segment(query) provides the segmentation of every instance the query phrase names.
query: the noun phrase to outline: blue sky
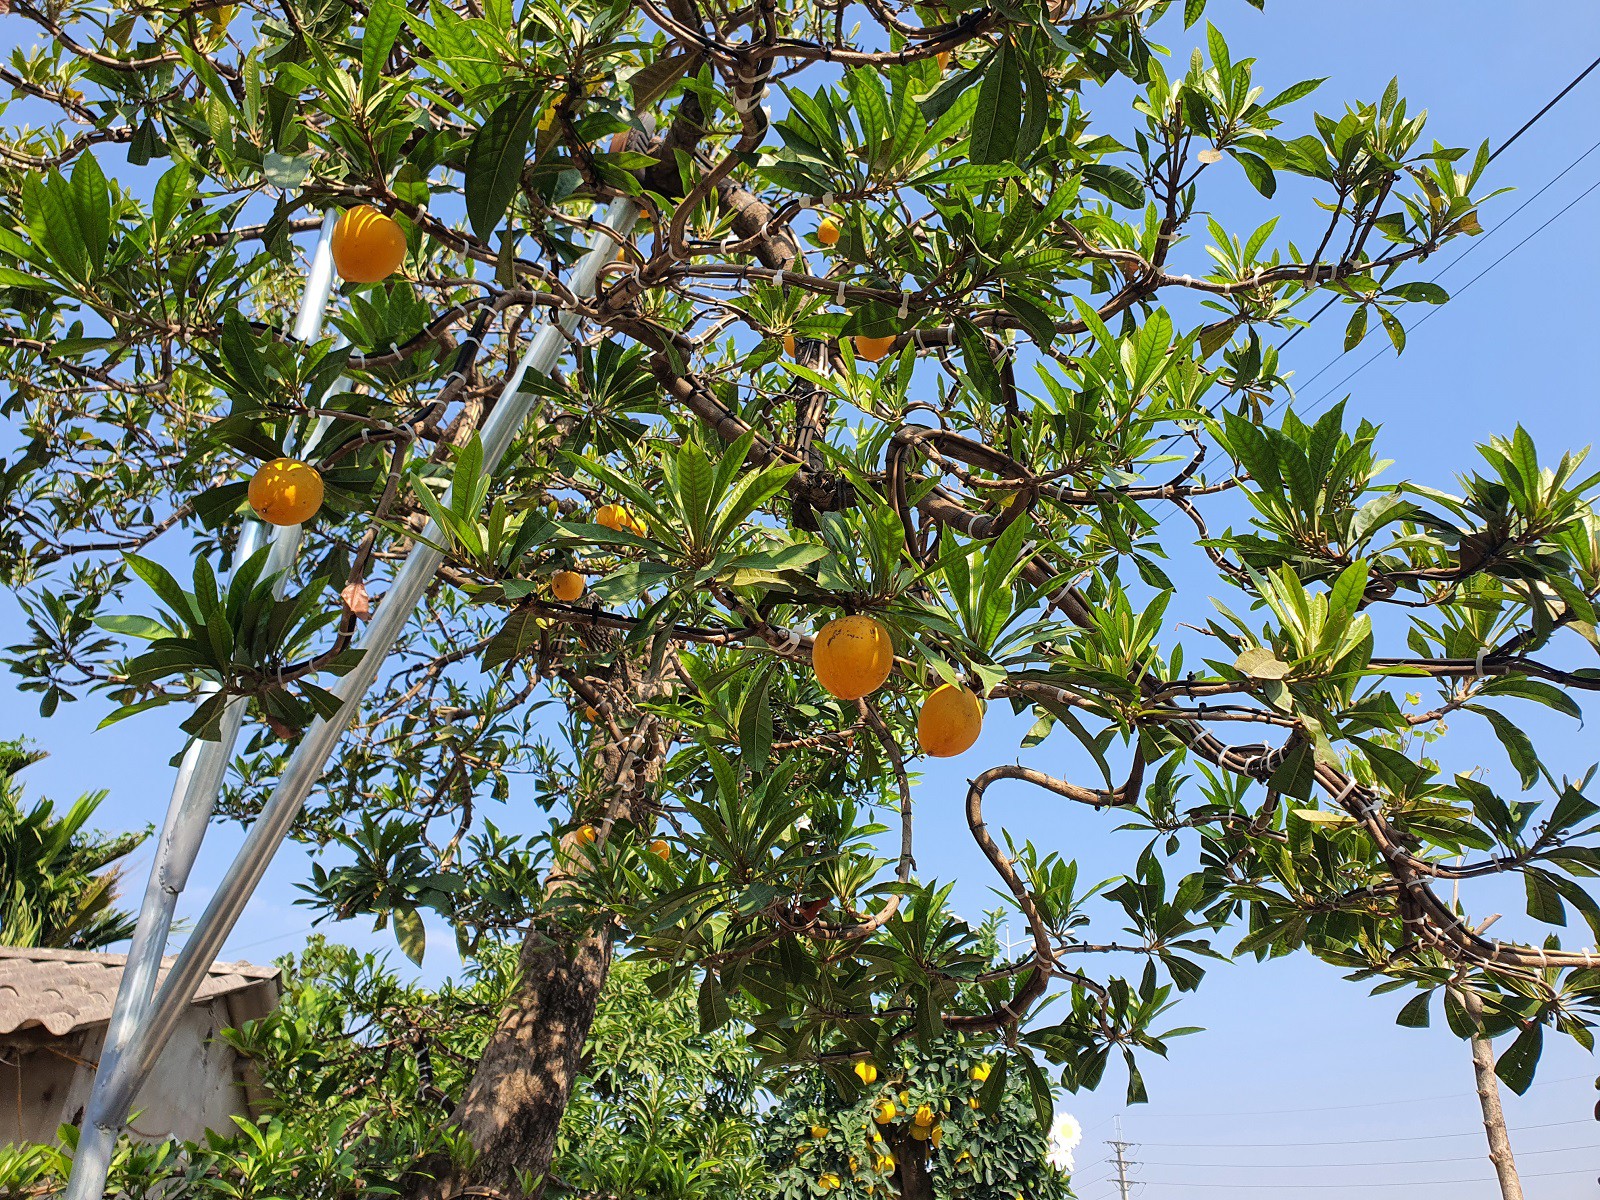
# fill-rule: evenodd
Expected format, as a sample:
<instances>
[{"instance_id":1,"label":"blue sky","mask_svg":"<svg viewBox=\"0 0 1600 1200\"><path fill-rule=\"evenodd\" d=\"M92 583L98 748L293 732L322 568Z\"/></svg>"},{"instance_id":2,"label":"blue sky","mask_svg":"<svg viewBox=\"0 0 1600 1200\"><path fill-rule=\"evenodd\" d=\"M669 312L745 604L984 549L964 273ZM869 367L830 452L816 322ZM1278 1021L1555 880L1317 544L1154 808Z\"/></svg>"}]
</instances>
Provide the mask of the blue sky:
<instances>
[{"instance_id":1,"label":"blue sky","mask_svg":"<svg viewBox=\"0 0 1600 1200\"><path fill-rule=\"evenodd\" d=\"M1441 1028L1403 1031L1392 1022L1401 1000L1376 997L1310 959L1218 966L1173 1015L1172 1025L1203 1025L1207 1032L1173 1042L1170 1061L1145 1064L1152 1103L1123 1111L1121 1077L1113 1072L1099 1093L1063 1101L1087 1128L1078 1179L1083 1200L1116 1195L1104 1147L1119 1114L1149 1200L1238 1195L1378 1200L1404 1195L1486 1200L1498 1194L1484 1156L1466 1047ZM1486 235L1458 267L1459 243L1419 270L1454 292L1574 200L1578 202L1415 332L1403 358L1386 352L1339 388L1352 413L1380 421L1391 475L1448 488L1456 471L1473 466L1475 444L1524 423L1545 453L1590 445L1600 427L1589 349L1600 312L1595 290L1600 193L1577 199L1600 178L1600 152L1591 153L1512 219L1510 214L1599 140L1600 71L1495 162L1491 181L1519 189L1485 210ZM1375 99L1394 74L1414 106L1430 110L1429 134L1448 144L1499 143L1600 52L1600 6L1569 0L1540 6L1539 20L1516 19L1504 3L1352 0L1336 5L1273 0L1262 15L1241 0L1222 0L1210 14L1228 37L1235 59L1254 55L1267 93L1305 77L1330 79L1298 112L1337 111L1345 99ZM53 756L27 773L31 789L60 798L109 787L106 824L160 822L172 777L167 761L182 743L175 714L158 712L95 733L102 710L89 701L41 722L32 698L0 685L0 734L26 733ZM1572 1043L1552 1039L1535 1088L1506 1104L1528 1196L1544 1200L1593 1198L1600 1169L1600 1125L1591 1120L1600 1065ZM974 915L988 903L986 875L959 814L966 775L1016 756L1022 725L993 714L978 749L930 770L919 793L919 862L924 876L959 880L958 901ZM1021 789L990 793L993 816L1042 845L1082 859L1085 877L1101 878L1127 868L1140 843L1110 816L1068 808ZM306 859L293 845L280 854L224 954L266 960L303 942L310 912L293 904ZM1344 326L1335 309L1284 353L1307 407L1378 349L1375 340L1306 381L1338 357ZM1288 209L1276 240L1294 237L1309 207L1287 187L1270 206L1237 180L1222 179L1204 197L1230 231L1247 232L1278 209ZM1519 707L1511 713L1530 728L1555 771L1580 774L1598 755L1585 728ZM1513 785L1498 749L1469 718L1454 728L1444 758L1454 768L1482 766L1494 784ZM197 914L240 836L232 826L213 829L180 911ZM1175 550L1174 578L1204 586L1169 617L1204 621L1211 573ZM1028 760L1073 778L1085 778L1082 759L1053 740ZM1502 910L1513 928L1521 898L1492 890L1469 898L1476 914ZM1132 128L1117 96L1096 100L1097 119L1113 134ZM329 932L358 946L392 946L358 921ZM450 968L448 936L435 936L424 974L435 978ZM1196 38L1174 27L1165 32L1180 64ZM0 605L0 643L19 628L15 609Z\"/></svg>"}]
</instances>

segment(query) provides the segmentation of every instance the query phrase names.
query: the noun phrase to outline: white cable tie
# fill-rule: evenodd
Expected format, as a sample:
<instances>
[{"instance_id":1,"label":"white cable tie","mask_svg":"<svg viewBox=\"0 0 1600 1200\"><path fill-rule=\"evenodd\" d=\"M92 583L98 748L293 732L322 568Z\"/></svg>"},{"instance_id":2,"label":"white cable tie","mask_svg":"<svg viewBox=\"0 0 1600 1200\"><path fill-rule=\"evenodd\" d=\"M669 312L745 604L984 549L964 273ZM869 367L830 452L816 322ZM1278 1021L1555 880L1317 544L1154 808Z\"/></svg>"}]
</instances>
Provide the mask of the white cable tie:
<instances>
[{"instance_id":1,"label":"white cable tie","mask_svg":"<svg viewBox=\"0 0 1600 1200\"><path fill-rule=\"evenodd\" d=\"M756 96L744 97L736 95L732 99L732 104L736 111L742 115L746 114L759 102L759 97Z\"/></svg>"},{"instance_id":2,"label":"white cable tie","mask_svg":"<svg viewBox=\"0 0 1600 1200\"><path fill-rule=\"evenodd\" d=\"M1344 788L1334 798L1334 803L1341 806L1352 790L1358 786L1356 781L1352 775L1347 781Z\"/></svg>"},{"instance_id":3,"label":"white cable tie","mask_svg":"<svg viewBox=\"0 0 1600 1200\"><path fill-rule=\"evenodd\" d=\"M827 208L831 208L836 202L836 197L833 191L829 190L824 192L820 198L820 206Z\"/></svg>"},{"instance_id":4,"label":"white cable tie","mask_svg":"<svg viewBox=\"0 0 1600 1200\"><path fill-rule=\"evenodd\" d=\"M1585 969L1591 969L1593 965L1591 954L1591 950L1586 948L1582 951L1584 959L1584 965Z\"/></svg>"},{"instance_id":5,"label":"white cable tie","mask_svg":"<svg viewBox=\"0 0 1600 1200\"><path fill-rule=\"evenodd\" d=\"M776 270L772 278L772 282L774 287L780 290L784 287L786 271L780 268Z\"/></svg>"},{"instance_id":6,"label":"white cable tie","mask_svg":"<svg viewBox=\"0 0 1600 1200\"><path fill-rule=\"evenodd\" d=\"M845 303L845 293L846 283L842 278L837 285L835 300L836 306L842 307Z\"/></svg>"},{"instance_id":7,"label":"white cable tie","mask_svg":"<svg viewBox=\"0 0 1600 1200\"><path fill-rule=\"evenodd\" d=\"M1475 661L1475 678L1483 678L1484 674L1484 659L1485 655L1488 651L1488 647L1481 647L1477 653Z\"/></svg>"},{"instance_id":8,"label":"white cable tie","mask_svg":"<svg viewBox=\"0 0 1600 1200\"><path fill-rule=\"evenodd\" d=\"M909 310L909 303L910 293L902 290L902 296L900 306L897 314L899 319L903 320L907 318Z\"/></svg>"},{"instance_id":9,"label":"white cable tie","mask_svg":"<svg viewBox=\"0 0 1600 1200\"><path fill-rule=\"evenodd\" d=\"M785 639L781 645L774 647L778 653L788 655L799 649L801 634L793 628L779 628L775 632L782 634Z\"/></svg>"},{"instance_id":10,"label":"white cable tie","mask_svg":"<svg viewBox=\"0 0 1600 1200\"><path fill-rule=\"evenodd\" d=\"M1502 949L1502 942L1498 939L1493 939L1493 947L1488 960L1491 964L1498 959Z\"/></svg>"}]
</instances>

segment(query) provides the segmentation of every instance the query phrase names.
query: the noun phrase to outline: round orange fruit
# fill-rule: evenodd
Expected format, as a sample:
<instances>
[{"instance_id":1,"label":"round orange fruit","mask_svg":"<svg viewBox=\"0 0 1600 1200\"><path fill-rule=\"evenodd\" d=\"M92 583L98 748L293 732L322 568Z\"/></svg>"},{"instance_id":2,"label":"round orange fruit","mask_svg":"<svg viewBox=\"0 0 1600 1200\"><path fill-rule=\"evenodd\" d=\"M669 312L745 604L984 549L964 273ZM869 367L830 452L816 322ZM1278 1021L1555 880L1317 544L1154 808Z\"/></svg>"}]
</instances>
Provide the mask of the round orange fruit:
<instances>
[{"instance_id":1,"label":"round orange fruit","mask_svg":"<svg viewBox=\"0 0 1600 1200\"><path fill-rule=\"evenodd\" d=\"M890 351L897 339L896 335L889 335L881 337L872 337L856 334L853 338L855 354L857 358L872 362L879 361Z\"/></svg>"},{"instance_id":2,"label":"round orange fruit","mask_svg":"<svg viewBox=\"0 0 1600 1200\"><path fill-rule=\"evenodd\" d=\"M814 640L812 655L813 670L823 688L839 699L856 700L875 692L886 680L893 664L893 647L888 630L871 616L856 614L839 617L827 623Z\"/></svg>"},{"instance_id":3,"label":"round orange fruit","mask_svg":"<svg viewBox=\"0 0 1600 1200\"><path fill-rule=\"evenodd\" d=\"M669 843L663 839L658 838L651 841L647 847L647 852L662 862L666 862L670 857L671 851Z\"/></svg>"},{"instance_id":4,"label":"round orange fruit","mask_svg":"<svg viewBox=\"0 0 1600 1200\"><path fill-rule=\"evenodd\" d=\"M575 601L583 594L586 584L582 574L569 570L558 570L551 577L552 592L557 600L569 603Z\"/></svg>"},{"instance_id":5,"label":"round orange fruit","mask_svg":"<svg viewBox=\"0 0 1600 1200\"><path fill-rule=\"evenodd\" d=\"M393 274L404 260L406 249L405 236L397 221L369 206L361 206L345 211L335 226L331 241L331 249L335 266L340 276L347 281L363 284L380 282Z\"/></svg>"},{"instance_id":6,"label":"round orange fruit","mask_svg":"<svg viewBox=\"0 0 1600 1200\"><path fill-rule=\"evenodd\" d=\"M918 717L917 730L918 740L924 752L933 757L952 757L963 753L973 745L981 730L983 715L978 697L969 688L945 683L933 691L924 701Z\"/></svg>"},{"instance_id":7,"label":"round orange fruit","mask_svg":"<svg viewBox=\"0 0 1600 1200\"><path fill-rule=\"evenodd\" d=\"M255 474L248 485L247 496L251 507L262 520L277 526L291 526L303 524L317 512L324 498L324 484L318 471L308 463L285 457L266 462Z\"/></svg>"},{"instance_id":8,"label":"round orange fruit","mask_svg":"<svg viewBox=\"0 0 1600 1200\"><path fill-rule=\"evenodd\" d=\"M629 512L620 504L610 503L600 507L595 514L595 521L604 527L616 531L621 531L629 525Z\"/></svg>"},{"instance_id":9,"label":"round orange fruit","mask_svg":"<svg viewBox=\"0 0 1600 1200\"><path fill-rule=\"evenodd\" d=\"M836 221L830 217L822 219L819 225L816 234L817 239L822 245L831 247L837 244L840 239L840 229Z\"/></svg>"}]
</instances>

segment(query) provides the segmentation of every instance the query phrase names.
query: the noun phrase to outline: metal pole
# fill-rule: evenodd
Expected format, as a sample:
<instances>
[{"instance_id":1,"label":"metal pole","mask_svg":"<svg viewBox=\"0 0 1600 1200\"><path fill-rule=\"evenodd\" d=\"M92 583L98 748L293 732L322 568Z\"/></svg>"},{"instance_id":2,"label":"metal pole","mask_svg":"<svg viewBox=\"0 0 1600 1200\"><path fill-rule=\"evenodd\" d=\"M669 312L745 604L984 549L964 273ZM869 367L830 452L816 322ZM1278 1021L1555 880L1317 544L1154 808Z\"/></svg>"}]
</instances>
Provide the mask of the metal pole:
<instances>
[{"instance_id":1,"label":"metal pole","mask_svg":"<svg viewBox=\"0 0 1600 1200\"><path fill-rule=\"evenodd\" d=\"M237 696L225 705L217 741L191 740L179 768L103 1044L92 1090L85 1111L66 1196L70 1200L92 1200L103 1192L122 1119L108 1107L108 1089L133 1038L149 1012L177 903L199 852L247 707L246 698ZM294 332L301 341L319 338L333 282L330 239L337 214L327 215L313 255ZM300 526L273 529L264 574L279 576L273 591L280 596L301 540ZM235 555L238 564L258 552L267 536L267 526L250 516L243 523ZM219 684L206 684L201 690L208 695L217 692Z\"/></svg>"},{"instance_id":2,"label":"metal pole","mask_svg":"<svg viewBox=\"0 0 1600 1200\"><path fill-rule=\"evenodd\" d=\"M429 542L445 543L446 535L431 521L395 576L361 641L362 657L332 690L342 703L332 718L313 722L294 751L284 773L187 942L144 1023L107 1084L103 1121L120 1124L142 1080L146 1077L264 873L393 646L444 557ZM532 406L534 395L520 391L527 373L548 374L561 357L578 322L577 312L561 312L556 325L543 325L505 386L481 433L484 472L495 470ZM582 298L593 293L600 269L615 259L615 242L602 232L575 270L568 288ZM627 236L639 210L630 199L618 198L602 219L616 235ZM69 1192L66 1200L92 1200L92 1194Z\"/></svg>"}]
</instances>

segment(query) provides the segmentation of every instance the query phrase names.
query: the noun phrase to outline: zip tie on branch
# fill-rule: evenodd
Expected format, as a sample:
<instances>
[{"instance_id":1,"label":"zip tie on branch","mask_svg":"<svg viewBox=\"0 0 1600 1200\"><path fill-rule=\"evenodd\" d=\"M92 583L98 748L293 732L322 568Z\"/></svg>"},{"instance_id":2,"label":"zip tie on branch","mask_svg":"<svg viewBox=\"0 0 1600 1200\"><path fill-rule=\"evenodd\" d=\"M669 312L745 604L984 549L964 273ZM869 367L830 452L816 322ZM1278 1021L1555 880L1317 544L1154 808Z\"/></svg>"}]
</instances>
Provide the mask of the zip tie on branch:
<instances>
[{"instance_id":1,"label":"zip tie on branch","mask_svg":"<svg viewBox=\"0 0 1600 1200\"><path fill-rule=\"evenodd\" d=\"M772 283L774 287L780 290L784 287L786 271L782 268L775 270L772 279Z\"/></svg>"},{"instance_id":2,"label":"zip tie on branch","mask_svg":"<svg viewBox=\"0 0 1600 1200\"><path fill-rule=\"evenodd\" d=\"M760 101L768 96L770 89L764 86L759 93L755 93L748 97L734 96L732 100L733 108L742 115L748 113L758 105Z\"/></svg>"},{"instance_id":3,"label":"zip tie on branch","mask_svg":"<svg viewBox=\"0 0 1600 1200\"><path fill-rule=\"evenodd\" d=\"M1474 678L1484 678L1484 657L1488 651L1488 647L1481 647L1476 654Z\"/></svg>"},{"instance_id":4,"label":"zip tie on branch","mask_svg":"<svg viewBox=\"0 0 1600 1200\"><path fill-rule=\"evenodd\" d=\"M1375 795L1369 799L1364 798L1356 809L1357 815L1364 820L1375 818L1381 815L1383 810L1383 803L1381 797Z\"/></svg>"},{"instance_id":5,"label":"zip tie on branch","mask_svg":"<svg viewBox=\"0 0 1600 1200\"><path fill-rule=\"evenodd\" d=\"M1344 787L1334 798L1334 803L1341 806L1349 795L1358 785L1356 780L1352 776L1348 778Z\"/></svg>"},{"instance_id":6,"label":"zip tie on branch","mask_svg":"<svg viewBox=\"0 0 1600 1200\"><path fill-rule=\"evenodd\" d=\"M790 654L799 649L801 638L800 632L792 628L781 627L773 631L783 636L784 640L782 644L774 647L779 654Z\"/></svg>"},{"instance_id":7,"label":"zip tie on branch","mask_svg":"<svg viewBox=\"0 0 1600 1200\"><path fill-rule=\"evenodd\" d=\"M902 291L901 296L901 301L897 315L899 319L903 320L908 318L910 293L906 291Z\"/></svg>"},{"instance_id":8,"label":"zip tie on branch","mask_svg":"<svg viewBox=\"0 0 1600 1200\"><path fill-rule=\"evenodd\" d=\"M836 306L844 307L845 301L845 294L846 282L842 278L837 285L835 300Z\"/></svg>"},{"instance_id":9,"label":"zip tie on branch","mask_svg":"<svg viewBox=\"0 0 1600 1200\"><path fill-rule=\"evenodd\" d=\"M913 338L915 343L919 350L925 352L927 349L924 339L924 331L919 327L913 330Z\"/></svg>"}]
</instances>

